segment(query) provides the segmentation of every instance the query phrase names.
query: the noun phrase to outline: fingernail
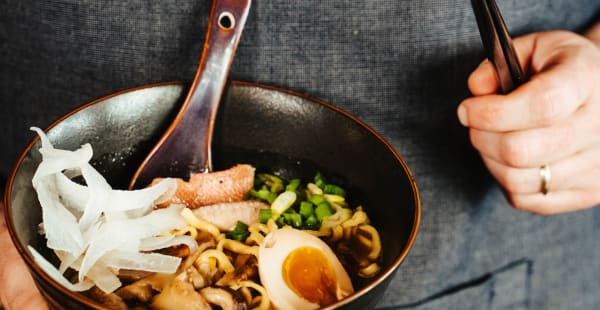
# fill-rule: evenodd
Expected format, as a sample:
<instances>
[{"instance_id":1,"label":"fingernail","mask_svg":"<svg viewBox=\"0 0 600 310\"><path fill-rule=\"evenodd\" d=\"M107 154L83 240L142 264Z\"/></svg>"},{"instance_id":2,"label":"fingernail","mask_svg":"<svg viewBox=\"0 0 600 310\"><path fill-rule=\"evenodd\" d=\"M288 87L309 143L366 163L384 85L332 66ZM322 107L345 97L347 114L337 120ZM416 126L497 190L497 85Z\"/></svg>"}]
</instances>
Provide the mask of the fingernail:
<instances>
[{"instance_id":1,"label":"fingernail","mask_svg":"<svg viewBox=\"0 0 600 310\"><path fill-rule=\"evenodd\" d=\"M463 126L468 126L468 118L466 108L462 105L461 104L458 108L457 115L458 113L458 118L460 122Z\"/></svg>"}]
</instances>

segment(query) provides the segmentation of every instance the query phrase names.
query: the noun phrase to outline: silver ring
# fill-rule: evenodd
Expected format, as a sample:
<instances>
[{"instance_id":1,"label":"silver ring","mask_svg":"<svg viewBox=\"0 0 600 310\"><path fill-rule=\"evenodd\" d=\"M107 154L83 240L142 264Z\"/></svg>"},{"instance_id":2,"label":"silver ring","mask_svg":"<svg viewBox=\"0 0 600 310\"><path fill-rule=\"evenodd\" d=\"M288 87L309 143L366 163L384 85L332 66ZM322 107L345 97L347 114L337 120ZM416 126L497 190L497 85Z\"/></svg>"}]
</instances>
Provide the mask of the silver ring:
<instances>
[{"instance_id":1,"label":"silver ring","mask_svg":"<svg viewBox=\"0 0 600 310\"><path fill-rule=\"evenodd\" d=\"M550 166L546 164L540 167L539 172L540 175L542 179L541 188L541 190L542 194L546 195L549 191L549 186L551 179L551 175Z\"/></svg>"}]
</instances>

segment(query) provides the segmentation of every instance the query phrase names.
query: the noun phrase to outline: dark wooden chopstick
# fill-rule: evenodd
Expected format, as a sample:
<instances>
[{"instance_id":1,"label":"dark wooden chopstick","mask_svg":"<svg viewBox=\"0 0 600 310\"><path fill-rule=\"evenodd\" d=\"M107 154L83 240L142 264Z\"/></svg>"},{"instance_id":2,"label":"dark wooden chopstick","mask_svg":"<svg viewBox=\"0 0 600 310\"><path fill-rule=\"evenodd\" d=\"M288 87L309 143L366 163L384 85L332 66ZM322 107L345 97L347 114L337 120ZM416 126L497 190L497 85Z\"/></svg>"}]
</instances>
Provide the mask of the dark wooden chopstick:
<instances>
[{"instance_id":1,"label":"dark wooden chopstick","mask_svg":"<svg viewBox=\"0 0 600 310\"><path fill-rule=\"evenodd\" d=\"M494 0L472 0L472 6L476 17L479 30L483 44L486 50L488 59L494 64L499 78L501 88L503 93L508 93L526 81L526 77L522 69L513 45L509 32L501 15L499 9Z\"/></svg>"}]
</instances>

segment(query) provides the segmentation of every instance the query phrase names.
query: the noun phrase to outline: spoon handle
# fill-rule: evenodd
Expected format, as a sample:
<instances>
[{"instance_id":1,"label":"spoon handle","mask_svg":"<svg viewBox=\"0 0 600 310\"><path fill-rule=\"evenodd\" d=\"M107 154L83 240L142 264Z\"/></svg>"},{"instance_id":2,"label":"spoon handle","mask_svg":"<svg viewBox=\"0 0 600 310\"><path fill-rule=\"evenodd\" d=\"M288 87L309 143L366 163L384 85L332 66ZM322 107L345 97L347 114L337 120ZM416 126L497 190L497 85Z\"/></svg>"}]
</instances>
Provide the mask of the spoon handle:
<instances>
[{"instance_id":1,"label":"spoon handle","mask_svg":"<svg viewBox=\"0 0 600 310\"><path fill-rule=\"evenodd\" d=\"M202 56L188 94L177 115L164 134L135 173L130 184L130 188L148 185L156 177L180 177L186 179L193 173L212 171L211 146L214 124L218 108L231 64L249 12L251 0L213 0L206 37Z\"/></svg>"}]
</instances>

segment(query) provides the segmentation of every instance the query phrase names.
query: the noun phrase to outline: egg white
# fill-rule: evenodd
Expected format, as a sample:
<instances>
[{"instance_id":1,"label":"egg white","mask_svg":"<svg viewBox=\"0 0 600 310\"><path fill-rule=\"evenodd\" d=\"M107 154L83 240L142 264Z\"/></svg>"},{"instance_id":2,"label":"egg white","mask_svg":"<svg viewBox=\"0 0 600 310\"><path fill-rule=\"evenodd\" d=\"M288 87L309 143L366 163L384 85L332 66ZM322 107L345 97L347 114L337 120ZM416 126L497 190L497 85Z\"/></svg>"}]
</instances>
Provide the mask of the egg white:
<instances>
[{"instance_id":1,"label":"egg white","mask_svg":"<svg viewBox=\"0 0 600 310\"><path fill-rule=\"evenodd\" d=\"M321 307L316 303L313 303L295 293L286 283L282 275L282 267L286 259L292 251L300 247L306 246L318 249L324 254L334 271L336 277L337 289L336 296L339 300L351 294L354 290L350 278L342 265L332 250L327 244L317 237L306 232L289 227L284 227L268 234L263 243L259 248L258 263L260 279L268 294L274 306L279 309L317 309Z\"/></svg>"}]
</instances>

